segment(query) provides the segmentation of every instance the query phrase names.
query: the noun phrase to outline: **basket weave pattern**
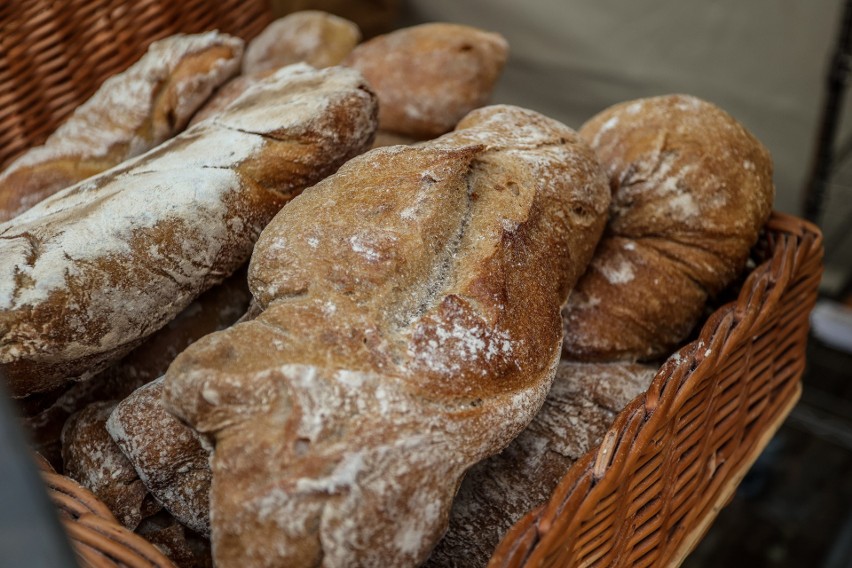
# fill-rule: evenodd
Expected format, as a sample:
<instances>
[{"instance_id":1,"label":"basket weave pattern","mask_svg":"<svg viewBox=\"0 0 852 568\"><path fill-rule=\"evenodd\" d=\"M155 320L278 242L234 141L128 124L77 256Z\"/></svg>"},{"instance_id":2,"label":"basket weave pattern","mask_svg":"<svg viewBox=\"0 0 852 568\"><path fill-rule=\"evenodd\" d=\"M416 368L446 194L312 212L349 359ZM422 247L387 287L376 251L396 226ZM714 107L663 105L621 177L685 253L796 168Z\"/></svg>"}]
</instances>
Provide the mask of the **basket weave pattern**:
<instances>
[{"instance_id":1,"label":"basket weave pattern","mask_svg":"<svg viewBox=\"0 0 852 568\"><path fill-rule=\"evenodd\" d=\"M41 144L75 108L87 100L105 79L125 69L142 56L151 42L176 33L194 33L215 29L247 39L253 38L273 19L268 0L1 0L0 5L0 169L25 149Z\"/></svg>"},{"instance_id":2,"label":"basket weave pattern","mask_svg":"<svg viewBox=\"0 0 852 568\"><path fill-rule=\"evenodd\" d=\"M752 271L742 288L737 301L715 311L703 327L699 337L665 362L648 390L621 412L599 447L577 462L558 486L547 503L527 515L509 531L492 558L489 567L676 566L694 546L776 428L798 398L805 359L809 314L815 302L822 269L822 238L817 228L794 217L775 213L756 252L763 262Z\"/></svg>"}]
</instances>

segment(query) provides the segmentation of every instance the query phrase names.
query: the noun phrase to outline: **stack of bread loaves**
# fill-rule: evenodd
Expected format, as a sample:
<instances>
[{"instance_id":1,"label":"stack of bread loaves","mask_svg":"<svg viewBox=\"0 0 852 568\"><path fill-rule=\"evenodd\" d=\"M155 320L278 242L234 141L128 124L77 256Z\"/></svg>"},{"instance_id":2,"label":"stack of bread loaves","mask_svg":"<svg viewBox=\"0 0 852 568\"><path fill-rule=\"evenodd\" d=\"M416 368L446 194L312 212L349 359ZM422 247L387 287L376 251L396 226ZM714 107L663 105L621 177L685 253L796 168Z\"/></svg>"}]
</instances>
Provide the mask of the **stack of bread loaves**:
<instances>
[{"instance_id":1,"label":"stack of bread loaves","mask_svg":"<svg viewBox=\"0 0 852 568\"><path fill-rule=\"evenodd\" d=\"M578 132L535 112L507 105L484 106L507 58L507 44L499 35L452 24L418 25L364 42L355 24L321 12L302 12L276 22L250 44L215 32L164 39L127 72L112 79L40 148L29 150L0 175L0 324L0 370L12 395L20 400L37 449L103 500L124 526L143 535L181 566L483 566L506 529L547 497L574 461L595 445L622 407L645 390L661 361L686 340L708 301L737 278L772 206L771 162L764 148L735 120L711 104L682 95L619 104L591 120Z\"/></svg>"}]
</instances>

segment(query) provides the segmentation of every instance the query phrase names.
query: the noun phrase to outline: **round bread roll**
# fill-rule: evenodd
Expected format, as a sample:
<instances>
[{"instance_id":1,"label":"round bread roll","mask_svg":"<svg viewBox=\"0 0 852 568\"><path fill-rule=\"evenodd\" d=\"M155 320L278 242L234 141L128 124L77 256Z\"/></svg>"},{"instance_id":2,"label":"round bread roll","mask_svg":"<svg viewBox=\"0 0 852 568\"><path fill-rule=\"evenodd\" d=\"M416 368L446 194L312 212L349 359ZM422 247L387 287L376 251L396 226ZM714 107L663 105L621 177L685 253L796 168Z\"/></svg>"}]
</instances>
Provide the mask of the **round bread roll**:
<instances>
[{"instance_id":1,"label":"round bread roll","mask_svg":"<svg viewBox=\"0 0 852 568\"><path fill-rule=\"evenodd\" d=\"M464 25L441 23L431 23L405 28L373 39L357 46L344 63L362 73L376 93L379 101L379 129L419 139L427 139L449 132L469 112L487 103L508 56L508 44L502 36Z\"/></svg>"},{"instance_id":2,"label":"round bread roll","mask_svg":"<svg viewBox=\"0 0 852 568\"><path fill-rule=\"evenodd\" d=\"M361 39L361 32L356 24L346 19L322 11L309 10L292 13L273 22L248 44L243 61L243 75L249 75L272 70L295 63L304 62L316 68L323 68L337 65L354 49Z\"/></svg>"},{"instance_id":3,"label":"round bread roll","mask_svg":"<svg viewBox=\"0 0 852 568\"><path fill-rule=\"evenodd\" d=\"M609 178L612 192L608 227L591 264L573 292L563 312L565 331L563 353L567 359L593 361L650 360L671 352L694 328L708 299L730 284L744 267L750 251L770 213L774 196L771 158L766 148L731 116L714 105L691 96L671 95L622 103L603 111L585 124L579 134L590 143Z\"/></svg>"}]
</instances>

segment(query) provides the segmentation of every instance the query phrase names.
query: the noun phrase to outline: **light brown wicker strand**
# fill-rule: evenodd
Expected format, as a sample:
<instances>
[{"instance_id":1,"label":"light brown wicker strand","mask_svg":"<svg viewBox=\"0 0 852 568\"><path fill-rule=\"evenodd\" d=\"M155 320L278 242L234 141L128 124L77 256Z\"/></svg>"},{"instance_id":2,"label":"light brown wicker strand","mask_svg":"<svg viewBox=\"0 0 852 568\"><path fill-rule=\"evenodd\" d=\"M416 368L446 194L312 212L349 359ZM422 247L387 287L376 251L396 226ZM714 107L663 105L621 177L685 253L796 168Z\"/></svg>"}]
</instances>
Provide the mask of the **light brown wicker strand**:
<instances>
[{"instance_id":1,"label":"light brown wicker strand","mask_svg":"<svg viewBox=\"0 0 852 568\"><path fill-rule=\"evenodd\" d=\"M818 229L789 215L774 214L767 228L767 235L756 253L767 261L756 268L746 281L737 302L717 310L702 329L700 349L696 341L682 350L677 365L672 358L664 364L647 394L626 407L598 451L584 457L570 470L546 506L526 516L506 536L492 559L491 566L657 566L684 557L683 544L694 545L694 527L706 530L707 518L719 511L718 493L732 490L731 483L756 458L754 442L780 423L800 389L799 380L804 367L807 316L814 303L821 270L822 244ZM664 463L678 466L660 475L659 452L668 456ZM642 426L633 437L626 428L637 416ZM626 508L622 501L613 507L614 491L619 499L633 503ZM522 545L516 546L514 538L522 538Z\"/></svg>"},{"instance_id":2,"label":"light brown wicker strand","mask_svg":"<svg viewBox=\"0 0 852 568\"><path fill-rule=\"evenodd\" d=\"M70 478L54 473L45 459L38 460L49 495L60 512L62 522L83 567L100 568L124 567L131 568L175 568L172 562L155 547L143 538L120 525L105 505L92 493Z\"/></svg>"}]
</instances>

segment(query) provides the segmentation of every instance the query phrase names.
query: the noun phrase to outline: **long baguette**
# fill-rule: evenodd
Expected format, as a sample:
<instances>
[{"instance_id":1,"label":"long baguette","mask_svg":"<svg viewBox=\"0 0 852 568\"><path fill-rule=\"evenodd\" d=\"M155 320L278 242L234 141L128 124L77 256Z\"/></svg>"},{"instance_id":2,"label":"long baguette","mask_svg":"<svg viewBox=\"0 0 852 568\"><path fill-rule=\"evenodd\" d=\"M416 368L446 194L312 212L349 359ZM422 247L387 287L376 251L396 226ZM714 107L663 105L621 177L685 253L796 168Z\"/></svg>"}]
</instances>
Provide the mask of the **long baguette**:
<instances>
[{"instance_id":1,"label":"long baguette","mask_svg":"<svg viewBox=\"0 0 852 568\"><path fill-rule=\"evenodd\" d=\"M202 123L137 159L61 192L0 227L0 369L6 374L13 397L48 390L73 378L84 379L100 371L171 320L198 295L245 263L261 230L281 206L307 186L334 172L346 160L370 146L376 126L376 99L357 72L337 67L319 71L302 64L283 69L236 100L224 114Z\"/></svg>"}]
</instances>

